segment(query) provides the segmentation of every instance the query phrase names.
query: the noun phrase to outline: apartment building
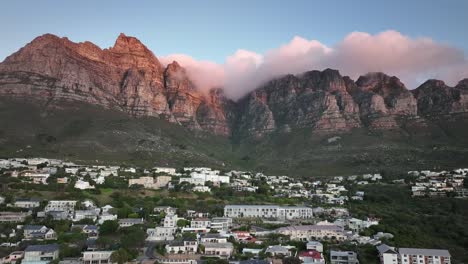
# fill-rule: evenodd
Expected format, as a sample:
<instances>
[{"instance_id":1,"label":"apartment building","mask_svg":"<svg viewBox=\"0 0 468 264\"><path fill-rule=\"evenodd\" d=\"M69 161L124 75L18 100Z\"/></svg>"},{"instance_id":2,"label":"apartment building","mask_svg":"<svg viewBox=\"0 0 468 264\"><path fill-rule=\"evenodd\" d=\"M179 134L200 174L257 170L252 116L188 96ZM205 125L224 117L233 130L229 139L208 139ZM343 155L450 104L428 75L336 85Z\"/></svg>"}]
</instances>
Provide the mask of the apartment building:
<instances>
[{"instance_id":1,"label":"apartment building","mask_svg":"<svg viewBox=\"0 0 468 264\"><path fill-rule=\"evenodd\" d=\"M227 205L224 209L224 217L243 218L252 218L275 219L282 220L305 219L309 219L313 218L313 213L312 208L307 207L303 206L289 206L267 205Z\"/></svg>"}]
</instances>

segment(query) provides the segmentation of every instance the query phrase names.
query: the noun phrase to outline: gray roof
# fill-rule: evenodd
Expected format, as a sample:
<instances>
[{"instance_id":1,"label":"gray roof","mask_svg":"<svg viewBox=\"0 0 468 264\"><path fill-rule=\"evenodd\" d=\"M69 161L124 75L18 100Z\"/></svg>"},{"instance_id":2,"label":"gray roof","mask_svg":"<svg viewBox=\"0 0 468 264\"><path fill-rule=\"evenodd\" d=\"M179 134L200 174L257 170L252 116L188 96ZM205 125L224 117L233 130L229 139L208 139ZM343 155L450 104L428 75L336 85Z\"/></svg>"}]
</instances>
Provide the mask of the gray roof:
<instances>
[{"instance_id":1,"label":"gray roof","mask_svg":"<svg viewBox=\"0 0 468 264\"><path fill-rule=\"evenodd\" d=\"M45 226L41 225L25 225L23 229L26 230L37 230L42 228L43 227Z\"/></svg>"},{"instance_id":2,"label":"gray roof","mask_svg":"<svg viewBox=\"0 0 468 264\"><path fill-rule=\"evenodd\" d=\"M229 242L225 243L204 243L202 244L206 247L204 248L233 248L233 244Z\"/></svg>"},{"instance_id":3,"label":"gray roof","mask_svg":"<svg viewBox=\"0 0 468 264\"><path fill-rule=\"evenodd\" d=\"M415 255L434 256L449 257L451 256L448 250L434 249L428 249L408 248L399 248L398 250L400 254L405 255Z\"/></svg>"},{"instance_id":4,"label":"gray roof","mask_svg":"<svg viewBox=\"0 0 468 264\"><path fill-rule=\"evenodd\" d=\"M32 245L28 246L25 250L25 252L30 252L37 251L50 253L59 250L59 245L57 244L48 244L46 245Z\"/></svg>"},{"instance_id":5,"label":"gray roof","mask_svg":"<svg viewBox=\"0 0 468 264\"><path fill-rule=\"evenodd\" d=\"M296 226L292 226L282 227L276 230L279 232L284 231L299 231L318 230L326 230L343 231L343 228L339 226L335 225L300 225Z\"/></svg>"},{"instance_id":6,"label":"gray roof","mask_svg":"<svg viewBox=\"0 0 468 264\"><path fill-rule=\"evenodd\" d=\"M123 222L134 223L142 223L144 222L143 219L137 218L127 218L123 219L119 219L119 223L125 223Z\"/></svg>"},{"instance_id":7,"label":"gray roof","mask_svg":"<svg viewBox=\"0 0 468 264\"><path fill-rule=\"evenodd\" d=\"M396 252L394 248L389 246L385 244L382 244L376 247L380 254L387 253L392 253L396 254Z\"/></svg>"},{"instance_id":8,"label":"gray roof","mask_svg":"<svg viewBox=\"0 0 468 264\"><path fill-rule=\"evenodd\" d=\"M266 252L289 252L289 250L285 247L279 245L276 245L272 246L266 249Z\"/></svg>"},{"instance_id":9,"label":"gray roof","mask_svg":"<svg viewBox=\"0 0 468 264\"><path fill-rule=\"evenodd\" d=\"M355 252L351 251L337 251L331 250L330 252L330 256L356 256L357 254Z\"/></svg>"}]
</instances>

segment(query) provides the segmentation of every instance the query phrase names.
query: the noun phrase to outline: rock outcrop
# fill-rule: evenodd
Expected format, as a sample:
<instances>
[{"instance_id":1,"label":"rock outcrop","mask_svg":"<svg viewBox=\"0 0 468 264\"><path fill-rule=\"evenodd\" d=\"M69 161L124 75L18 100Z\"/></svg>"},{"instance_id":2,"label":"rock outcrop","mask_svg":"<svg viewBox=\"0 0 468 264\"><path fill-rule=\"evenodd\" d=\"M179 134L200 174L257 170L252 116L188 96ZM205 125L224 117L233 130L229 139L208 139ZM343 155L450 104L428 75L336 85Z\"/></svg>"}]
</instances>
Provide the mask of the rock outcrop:
<instances>
[{"instance_id":1,"label":"rock outcrop","mask_svg":"<svg viewBox=\"0 0 468 264\"><path fill-rule=\"evenodd\" d=\"M165 68L159 61L153 53L137 39L120 34L112 48L102 49L90 42L74 43L65 38L60 38L50 34L46 34L35 39L17 52L6 58L4 62L0 64L0 94L29 99L42 100L50 106L61 107L64 101L80 101L102 106L108 108L124 111L133 116L157 116L193 129L205 129L221 135L229 135L230 127L224 113L224 101L202 93L193 84L189 79L184 69L175 62Z\"/></svg>"},{"instance_id":2,"label":"rock outcrop","mask_svg":"<svg viewBox=\"0 0 468 264\"><path fill-rule=\"evenodd\" d=\"M102 49L90 42L77 43L49 34L37 38L0 63L0 95L39 101L50 107L66 107L68 101L79 101L125 112L134 117L155 116L194 130L200 130L226 136L236 135L260 137L274 131L287 132L293 129L309 128L316 132L330 133L346 132L356 128L381 129L399 129L406 120L425 120L436 116L468 112L468 79L461 80L456 87L450 87L437 80L429 80L413 91L409 91L397 77L378 73L370 73L360 77L356 82L335 70L311 71L296 75L286 75L267 82L235 103L226 98L221 88L208 90L204 87L196 87L184 68L175 61L166 66L162 65L156 56L136 38L120 34L112 48Z\"/></svg>"}]
</instances>

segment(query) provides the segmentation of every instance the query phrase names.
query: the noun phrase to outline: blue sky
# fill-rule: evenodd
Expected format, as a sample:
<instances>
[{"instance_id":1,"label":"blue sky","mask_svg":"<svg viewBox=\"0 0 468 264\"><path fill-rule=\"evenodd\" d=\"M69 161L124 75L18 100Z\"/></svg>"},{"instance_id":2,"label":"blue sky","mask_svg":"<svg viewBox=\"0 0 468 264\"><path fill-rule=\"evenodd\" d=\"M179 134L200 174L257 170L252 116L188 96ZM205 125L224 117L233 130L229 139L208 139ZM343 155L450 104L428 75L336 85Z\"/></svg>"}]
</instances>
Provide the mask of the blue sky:
<instances>
[{"instance_id":1,"label":"blue sky","mask_svg":"<svg viewBox=\"0 0 468 264\"><path fill-rule=\"evenodd\" d=\"M211 60L220 63L224 62L225 58L240 48L262 53L288 42L296 35L309 39L315 39L327 45L332 45L340 41L350 32L361 31L373 34L391 29L412 37L424 36L460 49L468 54L468 17L465 13L468 9L468 1L378 1L280 1L276 0L262 1L258 0L214 1L195 0L190 1L90 1L14 0L0 2L0 33L2 37L0 44L0 60L18 49L40 34L49 33L67 37L74 41L89 40L104 48L112 45L120 32L137 37L159 56L174 53L184 53L199 59Z\"/></svg>"}]
</instances>

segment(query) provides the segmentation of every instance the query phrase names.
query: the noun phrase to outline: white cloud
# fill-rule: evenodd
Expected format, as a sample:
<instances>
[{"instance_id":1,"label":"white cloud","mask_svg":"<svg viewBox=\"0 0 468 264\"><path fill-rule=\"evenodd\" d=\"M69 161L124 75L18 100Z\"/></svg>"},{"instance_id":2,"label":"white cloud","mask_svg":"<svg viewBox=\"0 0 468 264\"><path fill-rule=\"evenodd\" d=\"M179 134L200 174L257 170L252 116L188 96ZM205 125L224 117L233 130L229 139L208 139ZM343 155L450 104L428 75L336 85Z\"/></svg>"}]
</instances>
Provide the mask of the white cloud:
<instances>
[{"instance_id":1,"label":"white cloud","mask_svg":"<svg viewBox=\"0 0 468 264\"><path fill-rule=\"evenodd\" d=\"M396 75L411 88L414 88L427 78L437 78L445 80L449 84L453 85L461 79L468 77L468 62L461 50L447 45L435 42L427 38L411 38L396 31L386 31L373 35L361 32L352 32L341 41L332 47L328 47L316 40L310 40L297 36L288 43L280 47L261 54L246 50L238 50L232 55L227 57L224 64L218 64L213 62L196 60L189 56L181 54L175 54L163 57L161 61L166 64L176 60L183 66L200 89L208 89L214 87L224 87L227 95L234 99L239 98L268 80L289 73L296 74L311 70L322 70L326 68L338 69L344 75L348 75L355 78L368 72L381 71L391 75Z\"/></svg>"}]
</instances>

